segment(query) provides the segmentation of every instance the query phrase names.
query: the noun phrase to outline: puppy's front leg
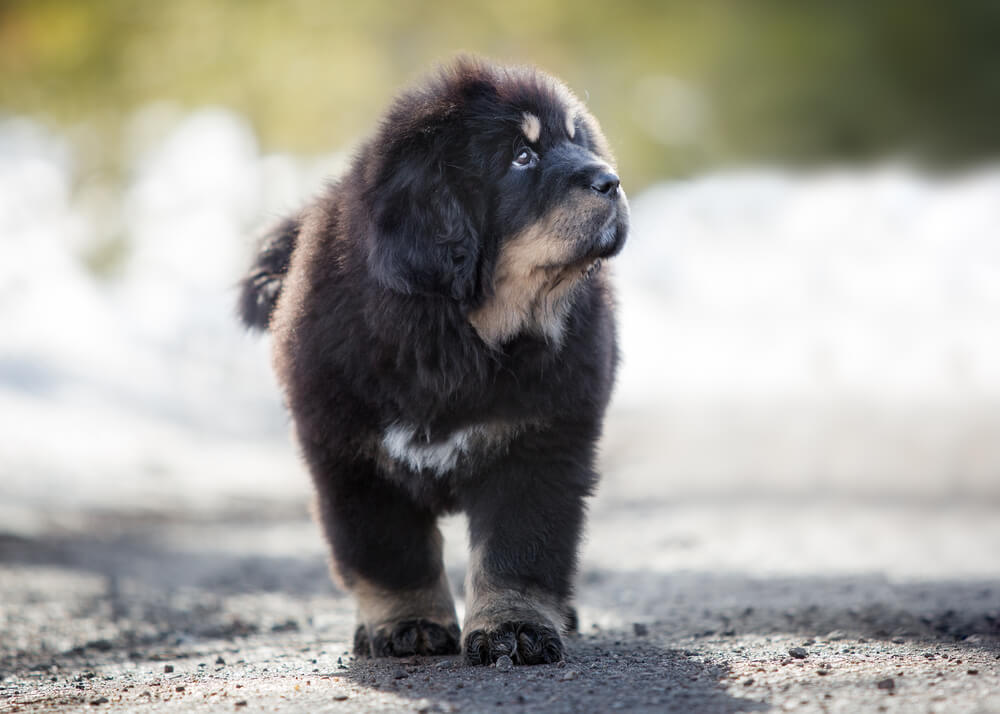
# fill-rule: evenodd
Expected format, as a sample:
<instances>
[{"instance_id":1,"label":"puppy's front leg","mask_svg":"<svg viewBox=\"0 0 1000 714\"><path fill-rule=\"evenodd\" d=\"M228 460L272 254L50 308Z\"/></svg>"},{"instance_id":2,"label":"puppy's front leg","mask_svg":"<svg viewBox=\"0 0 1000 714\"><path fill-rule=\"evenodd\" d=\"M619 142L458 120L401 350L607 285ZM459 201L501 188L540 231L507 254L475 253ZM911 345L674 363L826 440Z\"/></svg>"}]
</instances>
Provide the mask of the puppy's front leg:
<instances>
[{"instance_id":1,"label":"puppy's front leg","mask_svg":"<svg viewBox=\"0 0 1000 714\"><path fill-rule=\"evenodd\" d=\"M470 664L490 664L505 654L518 664L552 663L564 659L564 646L559 632L568 629L575 615L570 604L579 541L584 515L584 499L590 492L595 477L589 463L591 449L585 448L568 457L521 446L483 477L466 495L472 551L466 586L467 602L463 648Z\"/></svg>"},{"instance_id":2,"label":"puppy's front leg","mask_svg":"<svg viewBox=\"0 0 1000 714\"><path fill-rule=\"evenodd\" d=\"M402 489L380 477L372 464L361 462L350 464L339 463L337 469L319 469L314 459L313 474L317 488L319 517L332 550L332 565L335 576L357 599L359 616L354 645L355 654L362 656L392 656L457 654L459 650L459 630L454 606L442 560L442 538L436 523L436 514L412 501Z\"/></svg>"},{"instance_id":3,"label":"puppy's front leg","mask_svg":"<svg viewBox=\"0 0 1000 714\"><path fill-rule=\"evenodd\" d=\"M356 655L366 657L408 656L415 654L441 655L458 653L459 628L447 580L442 569L438 581L422 587L399 589L387 588L360 576L355 576L352 591L357 600L360 620L355 633L354 650Z\"/></svg>"}]
</instances>

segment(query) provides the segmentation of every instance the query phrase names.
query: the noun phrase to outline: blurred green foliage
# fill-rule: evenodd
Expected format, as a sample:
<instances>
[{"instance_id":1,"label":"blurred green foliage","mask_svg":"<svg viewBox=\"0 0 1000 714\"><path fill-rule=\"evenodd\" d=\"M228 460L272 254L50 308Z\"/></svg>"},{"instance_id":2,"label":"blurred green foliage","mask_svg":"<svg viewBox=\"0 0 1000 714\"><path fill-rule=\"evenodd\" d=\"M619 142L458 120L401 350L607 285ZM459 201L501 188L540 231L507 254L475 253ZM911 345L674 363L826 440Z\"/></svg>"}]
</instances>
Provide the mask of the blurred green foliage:
<instances>
[{"instance_id":1,"label":"blurred green foliage","mask_svg":"<svg viewBox=\"0 0 1000 714\"><path fill-rule=\"evenodd\" d=\"M515 0L485 4L443 0L416 0L398 3L315 0L0 0L0 112L41 116L64 126L84 127L109 164L121 151L116 139L135 109L161 99L189 108L209 104L228 106L250 117L265 149L316 152L341 147L365 133L397 87L457 51L470 51L509 61L537 64L560 76L588 102L603 124L631 186L728 162L862 159L903 152L942 162L977 160L1000 150L1000 1L846 0L826 2L803 0L624 0L596 3L562 0Z\"/></svg>"}]
</instances>

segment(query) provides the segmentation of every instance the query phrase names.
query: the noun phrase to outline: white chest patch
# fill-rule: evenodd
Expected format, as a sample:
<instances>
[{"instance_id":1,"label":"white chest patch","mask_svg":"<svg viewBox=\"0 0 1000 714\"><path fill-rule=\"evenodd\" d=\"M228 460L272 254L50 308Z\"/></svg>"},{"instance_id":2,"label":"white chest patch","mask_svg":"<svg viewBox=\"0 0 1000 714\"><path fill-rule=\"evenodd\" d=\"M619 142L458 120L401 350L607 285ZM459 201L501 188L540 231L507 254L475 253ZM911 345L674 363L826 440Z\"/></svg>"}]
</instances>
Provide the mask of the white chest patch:
<instances>
[{"instance_id":1,"label":"white chest patch","mask_svg":"<svg viewBox=\"0 0 1000 714\"><path fill-rule=\"evenodd\" d=\"M488 429L480 425L470 426L451 433L446 439L428 443L420 438L416 427L393 424L385 430L382 440L382 446L389 457L408 466L415 471L429 470L441 477L454 469L460 457L475 448L485 444L489 439Z\"/></svg>"}]
</instances>

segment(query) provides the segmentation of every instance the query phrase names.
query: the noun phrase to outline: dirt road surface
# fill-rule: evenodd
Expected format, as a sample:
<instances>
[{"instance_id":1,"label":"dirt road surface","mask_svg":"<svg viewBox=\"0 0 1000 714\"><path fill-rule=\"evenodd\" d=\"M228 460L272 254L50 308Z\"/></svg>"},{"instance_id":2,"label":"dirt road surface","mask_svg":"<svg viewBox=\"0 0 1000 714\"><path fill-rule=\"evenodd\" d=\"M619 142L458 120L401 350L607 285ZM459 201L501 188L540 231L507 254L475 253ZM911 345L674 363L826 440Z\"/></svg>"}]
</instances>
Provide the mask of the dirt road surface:
<instances>
[{"instance_id":1,"label":"dirt road surface","mask_svg":"<svg viewBox=\"0 0 1000 714\"><path fill-rule=\"evenodd\" d=\"M35 527L0 536L0 712L82 711L157 712L536 712L671 711L692 712L1000 712L1000 520L996 503L958 499L948 503L837 497L733 496L633 499L611 478L594 503L579 581L580 635L570 640L566 662L558 666L471 668L455 657L366 662L349 655L354 607L328 580L322 542L304 507L244 504L195 514L153 508L38 519ZM445 523L449 574L459 596L465 562L463 522L457 517Z\"/></svg>"}]
</instances>

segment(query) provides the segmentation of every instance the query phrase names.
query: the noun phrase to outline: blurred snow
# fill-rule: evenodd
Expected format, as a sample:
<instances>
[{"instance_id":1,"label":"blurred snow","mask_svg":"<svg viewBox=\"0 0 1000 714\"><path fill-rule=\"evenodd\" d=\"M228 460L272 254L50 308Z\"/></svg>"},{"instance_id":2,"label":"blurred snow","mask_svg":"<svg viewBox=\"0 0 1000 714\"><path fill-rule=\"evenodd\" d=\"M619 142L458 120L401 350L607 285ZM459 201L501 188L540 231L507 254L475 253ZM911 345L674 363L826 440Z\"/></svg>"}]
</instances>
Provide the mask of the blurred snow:
<instances>
[{"instance_id":1,"label":"blurred snow","mask_svg":"<svg viewBox=\"0 0 1000 714\"><path fill-rule=\"evenodd\" d=\"M807 175L753 171L711 176L679 184L665 184L648 190L634 202L634 236L620 262L626 363L619 403L742 395L751 398L818 397L850 393L881 401L922 403L928 399L1000 398L1000 207L1000 171L991 170L949 179L934 179L892 167L864 172L836 171Z\"/></svg>"},{"instance_id":2,"label":"blurred snow","mask_svg":"<svg viewBox=\"0 0 1000 714\"><path fill-rule=\"evenodd\" d=\"M624 364L605 451L611 494L698 484L707 489L766 486L815 489L821 484L854 488L878 484L930 493L998 493L1000 377L1000 170L989 169L941 179L903 167L796 175L776 170L744 170L652 187L633 199L634 235L614 269L618 275ZM0 121L0 520L9 524L25 512L128 507L238 508L243 499L295 505L308 493L307 480L295 457L269 364L266 340L245 334L234 318L235 285L248 260L254 228L295 207L342 165L339 153L313 159L261 154L249 125L240 117L215 108L171 119L160 132L148 130L164 113L155 108L136 118L137 147L117 209L129 249L121 271L112 279L96 279L79 257L103 238L104 226L79 199L80 178L69 142L26 120Z\"/></svg>"},{"instance_id":3,"label":"blurred snow","mask_svg":"<svg viewBox=\"0 0 1000 714\"><path fill-rule=\"evenodd\" d=\"M833 491L938 499L956 496L1000 496L1000 195L1000 169L990 168L946 178L927 176L900 165L864 170L834 170L805 174L760 170L734 172L651 188L634 201L634 235L617 265L622 309L623 371L605 446L610 473L606 491L622 497L726 492L740 494L767 491L812 495Z\"/></svg>"},{"instance_id":4,"label":"blurred snow","mask_svg":"<svg viewBox=\"0 0 1000 714\"><path fill-rule=\"evenodd\" d=\"M149 507L239 508L242 498L299 504L308 488L289 443L285 418L269 365L266 341L244 333L235 320L235 286L248 260L255 226L294 207L341 165L338 154L306 160L288 156L261 156L250 128L240 117L220 110L206 110L184 118L157 143L136 155L120 208L129 251L120 275L104 282L92 276L80 258L80 248L101 239L88 209L74 203L72 153L64 141L23 120L0 122L0 322L0 521L9 524L25 509Z\"/></svg>"}]
</instances>

